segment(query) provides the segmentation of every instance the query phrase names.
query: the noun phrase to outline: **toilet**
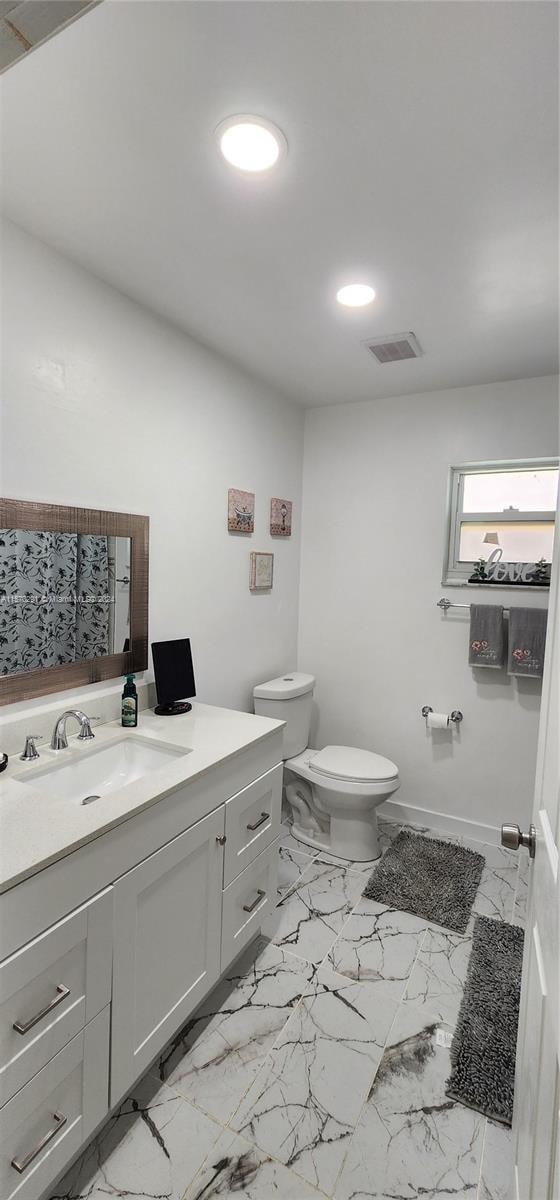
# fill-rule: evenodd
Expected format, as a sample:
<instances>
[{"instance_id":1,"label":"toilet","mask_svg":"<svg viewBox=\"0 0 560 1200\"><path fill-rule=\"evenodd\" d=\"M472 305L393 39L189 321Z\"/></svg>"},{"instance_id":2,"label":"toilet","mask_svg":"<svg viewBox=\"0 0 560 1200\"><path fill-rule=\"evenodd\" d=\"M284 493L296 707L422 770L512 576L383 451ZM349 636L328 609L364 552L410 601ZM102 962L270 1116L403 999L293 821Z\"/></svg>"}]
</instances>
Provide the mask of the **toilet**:
<instances>
[{"instance_id":1,"label":"toilet","mask_svg":"<svg viewBox=\"0 0 560 1200\"><path fill-rule=\"evenodd\" d=\"M311 675L292 672L256 686L253 692L255 713L285 721L283 751L285 796L293 817L292 833L294 837L306 845L355 862L371 860L379 856L376 809L400 787L398 768L391 760L371 751L332 744L319 751L308 748L315 678Z\"/></svg>"}]
</instances>

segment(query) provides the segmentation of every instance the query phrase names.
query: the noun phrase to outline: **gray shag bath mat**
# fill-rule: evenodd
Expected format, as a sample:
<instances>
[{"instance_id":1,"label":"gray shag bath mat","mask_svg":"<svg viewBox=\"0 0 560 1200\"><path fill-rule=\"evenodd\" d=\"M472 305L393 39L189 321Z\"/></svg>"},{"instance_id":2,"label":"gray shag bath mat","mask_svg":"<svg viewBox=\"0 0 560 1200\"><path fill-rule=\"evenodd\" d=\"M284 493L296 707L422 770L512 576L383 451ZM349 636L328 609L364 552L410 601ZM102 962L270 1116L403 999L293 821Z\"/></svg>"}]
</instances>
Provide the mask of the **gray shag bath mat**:
<instances>
[{"instance_id":1,"label":"gray shag bath mat","mask_svg":"<svg viewBox=\"0 0 560 1200\"><path fill-rule=\"evenodd\" d=\"M517 1036L524 937L522 928L484 917L477 917L464 994L451 1050L452 1072L445 1088L448 1096L510 1127L512 1122Z\"/></svg>"},{"instance_id":2,"label":"gray shag bath mat","mask_svg":"<svg viewBox=\"0 0 560 1200\"><path fill-rule=\"evenodd\" d=\"M407 831L401 831L370 877L363 893L364 897L418 916L461 934L466 930L485 863L483 855L455 844L430 838Z\"/></svg>"}]
</instances>

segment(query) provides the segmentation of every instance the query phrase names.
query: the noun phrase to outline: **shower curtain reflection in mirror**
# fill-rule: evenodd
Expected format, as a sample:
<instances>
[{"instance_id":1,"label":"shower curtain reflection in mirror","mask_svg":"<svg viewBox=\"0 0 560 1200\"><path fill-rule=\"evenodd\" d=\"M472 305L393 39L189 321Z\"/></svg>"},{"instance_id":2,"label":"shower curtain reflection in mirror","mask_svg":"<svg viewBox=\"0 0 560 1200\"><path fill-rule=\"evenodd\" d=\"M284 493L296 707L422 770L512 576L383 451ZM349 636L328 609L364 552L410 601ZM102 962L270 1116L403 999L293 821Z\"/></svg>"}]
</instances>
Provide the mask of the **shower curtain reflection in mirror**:
<instances>
[{"instance_id":1,"label":"shower curtain reflection in mirror","mask_svg":"<svg viewBox=\"0 0 560 1200\"><path fill-rule=\"evenodd\" d=\"M9 675L98 657L122 650L123 646L114 647L116 625L121 630L129 621L129 578L124 586L116 580L116 542L124 542L125 555L130 563L129 540L89 534L13 529L2 529L0 533L0 674ZM126 608L124 618L116 619L115 600L117 594Z\"/></svg>"}]
</instances>

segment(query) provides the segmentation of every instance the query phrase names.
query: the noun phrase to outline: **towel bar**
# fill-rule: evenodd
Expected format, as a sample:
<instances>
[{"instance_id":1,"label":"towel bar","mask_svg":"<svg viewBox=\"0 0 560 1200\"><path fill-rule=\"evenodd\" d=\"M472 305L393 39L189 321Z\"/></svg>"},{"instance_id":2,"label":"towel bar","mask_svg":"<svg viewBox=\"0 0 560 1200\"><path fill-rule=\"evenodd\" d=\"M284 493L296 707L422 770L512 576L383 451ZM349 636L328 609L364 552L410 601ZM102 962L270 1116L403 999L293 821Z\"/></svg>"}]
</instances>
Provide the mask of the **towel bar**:
<instances>
[{"instance_id":1,"label":"towel bar","mask_svg":"<svg viewBox=\"0 0 560 1200\"><path fill-rule=\"evenodd\" d=\"M450 601L447 597L443 597L435 604L447 614L448 608L458 608L470 610L471 606L470 604L458 603ZM505 607L504 610L504 615L509 613L509 608Z\"/></svg>"}]
</instances>

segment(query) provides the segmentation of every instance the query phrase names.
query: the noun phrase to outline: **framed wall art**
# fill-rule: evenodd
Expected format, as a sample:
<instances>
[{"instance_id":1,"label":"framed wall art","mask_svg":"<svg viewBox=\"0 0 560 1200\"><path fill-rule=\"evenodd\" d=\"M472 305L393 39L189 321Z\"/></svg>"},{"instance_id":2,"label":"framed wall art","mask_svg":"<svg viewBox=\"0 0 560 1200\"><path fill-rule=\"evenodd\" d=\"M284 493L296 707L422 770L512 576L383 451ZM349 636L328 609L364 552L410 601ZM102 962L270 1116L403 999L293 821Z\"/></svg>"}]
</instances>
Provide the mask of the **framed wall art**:
<instances>
[{"instance_id":1,"label":"framed wall art","mask_svg":"<svg viewBox=\"0 0 560 1200\"><path fill-rule=\"evenodd\" d=\"M235 533L253 534L254 530L255 493L232 488L228 490L228 532Z\"/></svg>"},{"instance_id":2,"label":"framed wall art","mask_svg":"<svg viewBox=\"0 0 560 1200\"><path fill-rule=\"evenodd\" d=\"M278 498L272 498L270 508L270 535L276 537L290 537L292 530L292 502L290 501Z\"/></svg>"},{"instance_id":3,"label":"framed wall art","mask_svg":"<svg viewBox=\"0 0 560 1200\"><path fill-rule=\"evenodd\" d=\"M268 591L272 589L273 583L273 568L274 554L266 552L252 552L250 556L250 590L255 592L258 591Z\"/></svg>"}]
</instances>

